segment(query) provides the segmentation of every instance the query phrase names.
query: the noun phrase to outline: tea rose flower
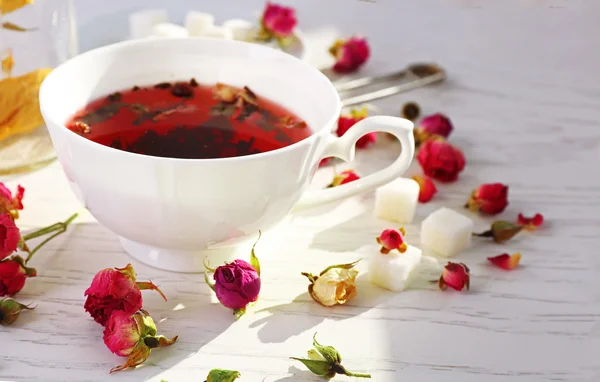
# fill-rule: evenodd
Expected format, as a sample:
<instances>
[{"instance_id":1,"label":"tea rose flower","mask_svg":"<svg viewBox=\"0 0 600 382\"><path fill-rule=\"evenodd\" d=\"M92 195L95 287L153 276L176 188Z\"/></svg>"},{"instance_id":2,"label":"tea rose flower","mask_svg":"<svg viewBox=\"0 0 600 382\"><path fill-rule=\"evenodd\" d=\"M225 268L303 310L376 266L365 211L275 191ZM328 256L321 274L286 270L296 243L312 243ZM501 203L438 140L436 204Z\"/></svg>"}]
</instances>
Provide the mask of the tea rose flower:
<instances>
[{"instance_id":1,"label":"tea rose flower","mask_svg":"<svg viewBox=\"0 0 600 382\"><path fill-rule=\"evenodd\" d=\"M387 254L393 250L397 250L401 253L405 253L407 249L407 245L404 239L404 235L406 234L404 228L397 229L387 229L383 231L379 237L377 237L377 242L383 247L379 250L383 254Z\"/></svg>"},{"instance_id":2,"label":"tea rose flower","mask_svg":"<svg viewBox=\"0 0 600 382\"><path fill-rule=\"evenodd\" d=\"M1 260L12 254L18 247L21 239L20 230L16 225L14 221L12 216L8 213L4 213L0 215L0 260Z\"/></svg>"},{"instance_id":3,"label":"tea rose flower","mask_svg":"<svg viewBox=\"0 0 600 382\"><path fill-rule=\"evenodd\" d=\"M438 285L441 290L445 290L449 287L458 291L462 291L464 289L468 290L470 286L470 270L466 265L462 263L458 263L448 262L444 269L442 274L438 282Z\"/></svg>"},{"instance_id":4,"label":"tea rose flower","mask_svg":"<svg viewBox=\"0 0 600 382\"><path fill-rule=\"evenodd\" d=\"M224 306L234 310L244 309L250 303L255 302L258 298L261 286L261 280L259 275L255 268L249 263L243 260L236 259L232 262L216 268L213 277L215 281L214 289L218 299Z\"/></svg>"},{"instance_id":5,"label":"tea rose flower","mask_svg":"<svg viewBox=\"0 0 600 382\"><path fill-rule=\"evenodd\" d=\"M370 55L370 49L366 39L355 36L346 40L340 39L335 42L329 49L329 53L337 60L333 67L333 71L340 73L349 73L358 70L368 59Z\"/></svg>"},{"instance_id":6,"label":"tea rose flower","mask_svg":"<svg viewBox=\"0 0 600 382\"><path fill-rule=\"evenodd\" d=\"M493 215L501 212L508 206L508 186L500 183L493 183L491 184L483 184L471 192L470 197L465 206L473 211L479 211L483 213Z\"/></svg>"},{"instance_id":7,"label":"tea rose flower","mask_svg":"<svg viewBox=\"0 0 600 382\"><path fill-rule=\"evenodd\" d=\"M284 38L291 35L297 23L297 21L294 8L287 7L269 2L267 2L265 9L261 18L261 25L263 33L267 35L279 38Z\"/></svg>"},{"instance_id":8,"label":"tea rose flower","mask_svg":"<svg viewBox=\"0 0 600 382\"><path fill-rule=\"evenodd\" d=\"M94 320L104 326L114 311L121 311L131 314L142 308L142 299L141 290L156 290L163 298L166 302L166 297L158 287L151 282L136 282L136 274L131 264L127 264L126 268L107 268L100 271L95 275L89 288L85 291L84 296L87 296L84 306L85 310L94 318Z\"/></svg>"},{"instance_id":9,"label":"tea rose flower","mask_svg":"<svg viewBox=\"0 0 600 382\"><path fill-rule=\"evenodd\" d=\"M128 358L125 364L115 367L110 370L111 374L115 372L140 365L148 358L152 349L169 346L176 342L178 335L170 340L161 335L157 335L157 330L154 321L145 310L140 310L132 314L122 311L115 311L108 320L105 327L103 339L105 344L111 352L119 356Z\"/></svg>"},{"instance_id":10,"label":"tea rose flower","mask_svg":"<svg viewBox=\"0 0 600 382\"><path fill-rule=\"evenodd\" d=\"M19 292L23 288L28 277L35 277L37 274L35 268L29 268L25 266L24 259L19 256L16 256L0 261L0 296L11 296Z\"/></svg>"},{"instance_id":11,"label":"tea rose flower","mask_svg":"<svg viewBox=\"0 0 600 382\"><path fill-rule=\"evenodd\" d=\"M339 186L356 180L360 178L353 170L345 170L340 173L335 175L332 181L327 187L328 188Z\"/></svg>"},{"instance_id":12,"label":"tea rose flower","mask_svg":"<svg viewBox=\"0 0 600 382\"><path fill-rule=\"evenodd\" d=\"M35 309L20 303L10 298L0 299L0 325L6 326L11 324L15 322L18 318L20 313L24 310L31 310Z\"/></svg>"},{"instance_id":13,"label":"tea rose flower","mask_svg":"<svg viewBox=\"0 0 600 382\"><path fill-rule=\"evenodd\" d=\"M521 259L521 253L515 253L511 255L506 253L493 257L489 257L486 259L494 265L503 269L507 270L511 270L517 267Z\"/></svg>"},{"instance_id":14,"label":"tea rose flower","mask_svg":"<svg viewBox=\"0 0 600 382\"><path fill-rule=\"evenodd\" d=\"M458 178L458 174L464 169L465 163L465 159L461 150L442 139L431 139L425 141L421 146L417 155L417 159L425 174L430 177L443 182L450 182L454 181Z\"/></svg>"},{"instance_id":15,"label":"tea rose flower","mask_svg":"<svg viewBox=\"0 0 600 382\"><path fill-rule=\"evenodd\" d=\"M448 117L440 113L437 113L432 115L424 117L419 124L419 127L426 132L430 134L437 135L447 139L453 130L453 125Z\"/></svg>"},{"instance_id":16,"label":"tea rose flower","mask_svg":"<svg viewBox=\"0 0 600 382\"><path fill-rule=\"evenodd\" d=\"M18 211L23 209L22 199L23 199L25 190L22 186L18 185L16 194L13 196L11 191L2 183L0 181L0 213L9 213L16 219L19 215Z\"/></svg>"},{"instance_id":17,"label":"tea rose flower","mask_svg":"<svg viewBox=\"0 0 600 382\"><path fill-rule=\"evenodd\" d=\"M435 185L431 179L427 177L417 175L412 177L419 185L420 189L418 199L422 203L426 203L430 201L437 192Z\"/></svg>"},{"instance_id":18,"label":"tea rose flower","mask_svg":"<svg viewBox=\"0 0 600 382\"><path fill-rule=\"evenodd\" d=\"M348 264L336 265L328 267L317 276L312 274L303 272L302 274L309 279L310 283L308 290L312 298L318 303L326 307L344 304L353 298L357 295L355 280L359 272L353 268L358 261Z\"/></svg>"},{"instance_id":19,"label":"tea rose flower","mask_svg":"<svg viewBox=\"0 0 600 382\"><path fill-rule=\"evenodd\" d=\"M338 120L336 134L340 137L344 135L354 124L368 116L368 110L364 107L360 109L351 109L350 114L340 116ZM358 139L356 143L356 148L362 149L376 142L377 136L376 132L371 132Z\"/></svg>"}]
</instances>

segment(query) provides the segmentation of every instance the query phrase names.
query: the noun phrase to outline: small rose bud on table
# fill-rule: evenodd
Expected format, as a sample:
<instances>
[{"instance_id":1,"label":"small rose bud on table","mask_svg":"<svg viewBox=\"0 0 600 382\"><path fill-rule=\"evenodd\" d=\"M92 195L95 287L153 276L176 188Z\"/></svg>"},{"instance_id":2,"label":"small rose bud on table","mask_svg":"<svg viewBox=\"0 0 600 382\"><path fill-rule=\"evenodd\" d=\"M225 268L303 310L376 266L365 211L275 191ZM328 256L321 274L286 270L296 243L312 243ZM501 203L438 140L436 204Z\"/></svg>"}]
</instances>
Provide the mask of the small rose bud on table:
<instances>
[{"instance_id":1,"label":"small rose bud on table","mask_svg":"<svg viewBox=\"0 0 600 382\"><path fill-rule=\"evenodd\" d=\"M358 272L354 267L358 261L347 264L333 265L326 268L318 275L314 275L310 273L303 272L301 274L309 279L310 283L308 287L308 291L313 300L323 306L328 307L345 304L357 295L355 282Z\"/></svg>"},{"instance_id":2,"label":"small rose bud on table","mask_svg":"<svg viewBox=\"0 0 600 382\"><path fill-rule=\"evenodd\" d=\"M441 256L450 257L456 255L470 246L473 228L473 223L471 219L448 208L443 207L430 214L421 224L421 244L431 249Z\"/></svg>"},{"instance_id":3,"label":"small rose bud on table","mask_svg":"<svg viewBox=\"0 0 600 382\"><path fill-rule=\"evenodd\" d=\"M0 325L6 326L10 325L16 321L20 313L24 310L31 310L35 309L23 304L22 304L11 298L5 298L0 300Z\"/></svg>"},{"instance_id":4,"label":"small rose bud on table","mask_svg":"<svg viewBox=\"0 0 600 382\"><path fill-rule=\"evenodd\" d=\"M380 219L405 224L411 223L414 217L419 198L420 186L415 180L407 178L399 178L378 188L375 193L375 200L374 215Z\"/></svg>"}]
</instances>

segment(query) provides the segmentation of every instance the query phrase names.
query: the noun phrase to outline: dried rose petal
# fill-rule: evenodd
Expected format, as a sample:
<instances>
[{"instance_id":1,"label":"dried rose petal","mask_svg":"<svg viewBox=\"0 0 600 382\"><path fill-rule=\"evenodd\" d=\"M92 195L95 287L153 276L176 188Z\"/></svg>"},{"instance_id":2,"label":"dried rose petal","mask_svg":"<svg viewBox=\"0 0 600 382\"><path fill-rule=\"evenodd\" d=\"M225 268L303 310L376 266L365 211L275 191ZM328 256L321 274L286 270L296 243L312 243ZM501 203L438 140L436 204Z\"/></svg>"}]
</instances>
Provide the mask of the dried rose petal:
<instances>
[{"instance_id":1,"label":"dried rose petal","mask_svg":"<svg viewBox=\"0 0 600 382\"><path fill-rule=\"evenodd\" d=\"M426 203L430 201L437 192L435 185L432 180L428 177L416 175L412 177L419 185L420 189L418 200L422 203Z\"/></svg>"},{"instance_id":2,"label":"dried rose petal","mask_svg":"<svg viewBox=\"0 0 600 382\"><path fill-rule=\"evenodd\" d=\"M486 258L494 265L506 270L511 270L515 268L519 264L521 257L521 253L515 253L512 255L506 253L493 257Z\"/></svg>"},{"instance_id":3,"label":"dried rose petal","mask_svg":"<svg viewBox=\"0 0 600 382\"><path fill-rule=\"evenodd\" d=\"M532 217L525 217L522 213L518 213L518 224L522 226L526 229L531 231L534 230L542 225L544 221L544 218L542 214L538 213L537 213Z\"/></svg>"},{"instance_id":4,"label":"dried rose petal","mask_svg":"<svg viewBox=\"0 0 600 382\"><path fill-rule=\"evenodd\" d=\"M445 290L448 286L458 291L462 291L464 289L469 290L470 284L470 270L466 265L462 263L458 263L448 262L444 269L442 274L438 282L438 285L441 290Z\"/></svg>"},{"instance_id":5,"label":"dried rose petal","mask_svg":"<svg viewBox=\"0 0 600 382\"><path fill-rule=\"evenodd\" d=\"M326 187L329 188L339 186L356 180L360 178L353 170L346 170L344 171L343 171L339 174L335 175L333 181Z\"/></svg>"}]
</instances>

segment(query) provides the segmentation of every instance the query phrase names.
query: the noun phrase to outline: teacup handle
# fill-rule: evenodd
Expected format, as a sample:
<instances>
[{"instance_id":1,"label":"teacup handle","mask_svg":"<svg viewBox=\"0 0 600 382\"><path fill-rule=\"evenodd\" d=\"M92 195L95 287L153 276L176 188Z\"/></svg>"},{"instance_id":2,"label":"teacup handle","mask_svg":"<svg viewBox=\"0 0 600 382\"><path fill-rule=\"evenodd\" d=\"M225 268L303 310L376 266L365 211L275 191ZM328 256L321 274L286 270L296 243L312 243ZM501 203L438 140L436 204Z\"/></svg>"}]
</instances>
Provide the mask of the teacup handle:
<instances>
[{"instance_id":1,"label":"teacup handle","mask_svg":"<svg viewBox=\"0 0 600 382\"><path fill-rule=\"evenodd\" d=\"M343 185L318 191L309 191L304 194L294 208L301 208L310 207L355 195L381 186L401 176L409 167L413 158L415 147L413 132L414 124L406 119L388 116L372 116L364 119L356 123L341 137L330 136L329 141L322 157L337 157L347 162L353 161L355 153L355 145L358 139L371 132L384 132L389 133L397 137L401 144L401 152L398 158L389 166L374 173Z\"/></svg>"}]
</instances>

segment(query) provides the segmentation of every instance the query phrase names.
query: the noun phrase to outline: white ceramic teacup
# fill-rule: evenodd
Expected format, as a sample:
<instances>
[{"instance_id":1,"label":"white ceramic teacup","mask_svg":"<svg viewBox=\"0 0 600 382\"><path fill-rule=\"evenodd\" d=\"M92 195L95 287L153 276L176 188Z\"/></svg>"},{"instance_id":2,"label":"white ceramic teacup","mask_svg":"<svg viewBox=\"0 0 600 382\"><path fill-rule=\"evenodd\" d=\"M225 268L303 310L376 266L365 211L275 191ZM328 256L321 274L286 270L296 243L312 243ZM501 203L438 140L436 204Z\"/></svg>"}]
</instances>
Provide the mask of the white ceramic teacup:
<instances>
[{"instance_id":1,"label":"white ceramic teacup","mask_svg":"<svg viewBox=\"0 0 600 382\"><path fill-rule=\"evenodd\" d=\"M40 89L40 106L60 162L75 194L99 222L118 235L125 250L139 261L163 269L187 272L202 271L205 251L208 246L235 238L243 238L274 226L284 218L294 206L311 206L350 196L382 185L404 174L414 155L413 123L405 119L386 116L369 117L357 123L340 139L329 134L340 113L341 103L334 86L321 72L289 54L257 44L201 38L167 38L129 41L99 48L79 55L59 66L47 76ZM149 156L122 151L93 142L67 129L64 124L74 113L93 99L137 85L149 85L165 81L188 80L193 77L200 83L211 84L219 82L235 86L248 86L258 95L274 100L306 121L312 130L311 137L281 149L247 156L215 159L175 159ZM353 160L356 141L365 134L374 131L391 133L401 141L402 151L397 160L387 168L348 184L320 191L305 192L322 158L334 156L347 161Z\"/></svg>"}]
</instances>

